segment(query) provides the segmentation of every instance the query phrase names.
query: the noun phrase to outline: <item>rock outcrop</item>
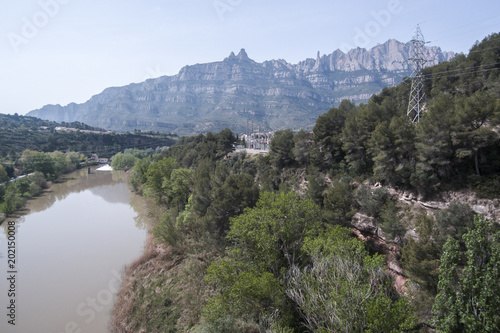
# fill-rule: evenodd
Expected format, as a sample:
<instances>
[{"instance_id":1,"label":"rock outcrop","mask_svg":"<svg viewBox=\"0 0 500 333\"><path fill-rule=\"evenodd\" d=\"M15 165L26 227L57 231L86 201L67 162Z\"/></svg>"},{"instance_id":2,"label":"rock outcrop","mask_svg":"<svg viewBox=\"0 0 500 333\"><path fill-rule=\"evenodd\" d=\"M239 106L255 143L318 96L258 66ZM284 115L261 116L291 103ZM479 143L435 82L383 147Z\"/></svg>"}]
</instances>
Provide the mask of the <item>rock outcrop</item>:
<instances>
[{"instance_id":1,"label":"rock outcrop","mask_svg":"<svg viewBox=\"0 0 500 333\"><path fill-rule=\"evenodd\" d=\"M246 131L252 125L254 129L271 130L286 128L301 128L313 124L318 116L345 99L363 103L386 86L396 85L413 72L408 59L410 55L410 45L390 40L369 50L357 48L345 53L338 50L329 55L317 55L316 59L308 59L294 65L282 60L272 60L259 63L251 60L243 48L237 55L232 52L224 61L183 67L176 76L163 76L140 83L106 89L83 104L51 105L32 111L27 115L60 122L79 121L90 125L119 131L148 130L177 133L183 135L214 131L228 127L237 132ZM443 52L437 47L428 47L425 52L430 65L453 58L453 53Z\"/></svg>"}]
</instances>

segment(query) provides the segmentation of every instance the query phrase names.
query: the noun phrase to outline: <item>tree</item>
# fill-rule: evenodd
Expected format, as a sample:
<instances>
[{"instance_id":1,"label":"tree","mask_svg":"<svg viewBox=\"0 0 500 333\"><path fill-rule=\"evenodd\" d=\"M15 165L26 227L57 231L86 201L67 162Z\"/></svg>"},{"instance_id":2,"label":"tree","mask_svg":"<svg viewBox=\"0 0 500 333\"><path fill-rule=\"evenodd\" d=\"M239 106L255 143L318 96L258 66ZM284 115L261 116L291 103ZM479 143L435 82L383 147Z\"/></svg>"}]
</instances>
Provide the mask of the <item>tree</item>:
<instances>
[{"instance_id":1,"label":"tree","mask_svg":"<svg viewBox=\"0 0 500 333\"><path fill-rule=\"evenodd\" d=\"M24 204L24 200L14 186L10 185L5 189L5 193L3 197L3 202L0 206L0 211L7 215L12 213L21 208Z\"/></svg>"},{"instance_id":2,"label":"tree","mask_svg":"<svg viewBox=\"0 0 500 333\"><path fill-rule=\"evenodd\" d=\"M294 146L292 150L294 159L300 166L305 166L309 165L312 141L304 130L299 131L294 137Z\"/></svg>"},{"instance_id":3,"label":"tree","mask_svg":"<svg viewBox=\"0 0 500 333\"><path fill-rule=\"evenodd\" d=\"M427 291L434 295L437 291L439 258L440 254L440 248L433 238L435 225L434 220L423 212L416 219L416 230L419 237L417 242L413 238L409 238L408 243L402 248L402 263L405 271L412 279L418 283Z\"/></svg>"},{"instance_id":4,"label":"tree","mask_svg":"<svg viewBox=\"0 0 500 333\"><path fill-rule=\"evenodd\" d=\"M211 219L218 235L223 236L229 228L229 221L231 217L239 215L243 212L245 208L254 206L259 198L259 189L252 176L245 174L240 174L238 175L228 175L220 186L214 187L213 194L213 200L209 209Z\"/></svg>"},{"instance_id":5,"label":"tree","mask_svg":"<svg viewBox=\"0 0 500 333\"><path fill-rule=\"evenodd\" d=\"M31 197L37 196L43 193L43 189L44 189L46 185L46 181L44 175L40 172L35 172L35 173L29 176L29 181L30 183L28 191Z\"/></svg>"},{"instance_id":6,"label":"tree","mask_svg":"<svg viewBox=\"0 0 500 333\"><path fill-rule=\"evenodd\" d=\"M210 180L215 167L213 161L208 159L204 159L198 162L198 166L195 168L193 176L193 210L201 217L205 216L209 207L211 203L212 190L212 186Z\"/></svg>"},{"instance_id":7,"label":"tree","mask_svg":"<svg viewBox=\"0 0 500 333\"><path fill-rule=\"evenodd\" d=\"M182 211L187 203L189 198L191 194L192 178L193 170L185 168L179 168L173 170L170 177L170 180L165 182L165 190L168 196L169 200L169 205L172 209L172 207L177 207L178 211Z\"/></svg>"},{"instance_id":8,"label":"tree","mask_svg":"<svg viewBox=\"0 0 500 333\"><path fill-rule=\"evenodd\" d=\"M406 115L401 117L393 117L390 122L381 122L375 129L368 143L370 153L374 162L373 171L374 175L377 180L382 181L394 186L408 186L410 177L414 170L415 160L415 149L414 145L415 135L415 127Z\"/></svg>"},{"instance_id":9,"label":"tree","mask_svg":"<svg viewBox=\"0 0 500 333\"><path fill-rule=\"evenodd\" d=\"M8 175L3 165L0 164L0 183L8 181L9 179Z\"/></svg>"},{"instance_id":10,"label":"tree","mask_svg":"<svg viewBox=\"0 0 500 333\"><path fill-rule=\"evenodd\" d=\"M455 116L456 126L455 131L457 132L456 137L458 149L457 150L457 157L462 158L473 157L476 175L481 176L480 165L481 150L495 144L499 139L498 134L492 130L484 127L485 124L492 121L495 113L495 103L497 98L494 96L482 91L478 91L469 97L463 97L458 100L456 104L456 109Z\"/></svg>"},{"instance_id":11,"label":"tree","mask_svg":"<svg viewBox=\"0 0 500 333\"><path fill-rule=\"evenodd\" d=\"M72 169L71 162L67 156L63 153L59 151L54 151L46 154L52 159L53 171L54 172L53 177L56 178L65 173L74 170L74 166Z\"/></svg>"},{"instance_id":12,"label":"tree","mask_svg":"<svg viewBox=\"0 0 500 333\"><path fill-rule=\"evenodd\" d=\"M438 211L435 214L438 234L433 237L442 247L449 236L457 240L461 241L463 236L468 230L474 226L474 211L466 204L459 201L452 201L447 209Z\"/></svg>"},{"instance_id":13,"label":"tree","mask_svg":"<svg viewBox=\"0 0 500 333\"><path fill-rule=\"evenodd\" d=\"M87 160L85 156L83 154L71 151L65 153L65 156L75 168L78 164L82 162Z\"/></svg>"},{"instance_id":14,"label":"tree","mask_svg":"<svg viewBox=\"0 0 500 333\"><path fill-rule=\"evenodd\" d=\"M262 315L271 314L282 306L285 301L284 292L284 287L280 285L279 280L271 273L264 270L250 261L249 262L231 259L224 259L217 262L213 262L207 270L206 280L209 283L217 285L220 293L209 300L203 311L205 317L208 321L212 321L229 316L241 318L247 320L258 321Z\"/></svg>"},{"instance_id":15,"label":"tree","mask_svg":"<svg viewBox=\"0 0 500 333\"><path fill-rule=\"evenodd\" d=\"M124 153L119 152L111 158L111 167L115 170L122 170L128 167L128 168L132 168L134 165L137 158L132 154L131 153L127 154L122 154Z\"/></svg>"},{"instance_id":16,"label":"tree","mask_svg":"<svg viewBox=\"0 0 500 333\"><path fill-rule=\"evenodd\" d=\"M351 185L346 181L338 179L334 179L331 185L327 190L323 200L323 215L326 221L332 224L349 225L350 222L355 213L353 206L355 202Z\"/></svg>"},{"instance_id":17,"label":"tree","mask_svg":"<svg viewBox=\"0 0 500 333\"><path fill-rule=\"evenodd\" d=\"M294 156L293 152L294 144L294 136L292 131L288 129L286 130L281 130L276 132L271 140L270 147L270 155L274 165L279 168L282 168L286 166L290 166L294 161Z\"/></svg>"},{"instance_id":18,"label":"tree","mask_svg":"<svg viewBox=\"0 0 500 333\"><path fill-rule=\"evenodd\" d=\"M232 131L228 128L226 128L220 132L216 134L217 140L217 156L220 157L225 156L230 152L234 150L234 144L236 143L237 137L233 135Z\"/></svg>"},{"instance_id":19,"label":"tree","mask_svg":"<svg viewBox=\"0 0 500 333\"><path fill-rule=\"evenodd\" d=\"M244 250L251 260L261 263L269 271L273 273L276 277L280 276L282 268L288 268L301 262L303 254L300 250L305 236L317 234L321 224L320 208L309 199L301 199L294 192L280 193L263 192L260 196L259 200L254 208L246 210L243 214L231 219L231 227L227 237L233 243L235 247Z\"/></svg>"},{"instance_id":20,"label":"tree","mask_svg":"<svg viewBox=\"0 0 500 333\"><path fill-rule=\"evenodd\" d=\"M289 270L287 294L297 305L304 320L304 324L310 332L357 332L363 331L367 328L372 332L391 332L410 327L414 322L414 317L410 306L401 306L408 303L402 300L397 301L390 299L390 278L384 271L384 257L379 255L370 256L362 241L352 237L350 229L336 226L327 230L316 237L306 237L303 250L312 257L312 263L304 268L294 266ZM379 317L385 309L383 320ZM377 307L384 304L383 310Z\"/></svg>"},{"instance_id":21,"label":"tree","mask_svg":"<svg viewBox=\"0 0 500 333\"><path fill-rule=\"evenodd\" d=\"M460 259L460 251L458 241L450 237L449 237L443 247L443 252L439 269L440 270L438 286L439 291L435 298L433 307L434 319L440 331L449 332L459 331L461 325L458 310L457 287L459 283L458 270L458 266Z\"/></svg>"},{"instance_id":22,"label":"tree","mask_svg":"<svg viewBox=\"0 0 500 333\"><path fill-rule=\"evenodd\" d=\"M434 319L439 330L445 332L498 332L500 325L500 315L498 311L500 307L500 268L500 231L496 230L493 224L477 216L474 221L474 226L463 237L466 248L465 254L466 264L460 273L461 252L457 240L449 238L445 244L441 260L438 289L438 293L433 307Z\"/></svg>"},{"instance_id":23,"label":"tree","mask_svg":"<svg viewBox=\"0 0 500 333\"><path fill-rule=\"evenodd\" d=\"M56 172L54 160L48 155L42 152L39 152L27 149L28 150L23 151L20 161L23 164L25 172L28 173L39 171L43 173L47 178L52 179L56 178Z\"/></svg>"},{"instance_id":24,"label":"tree","mask_svg":"<svg viewBox=\"0 0 500 333\"><path fill-rule=\"evenodd\" d=\"M166 188L168 188L168 182L170 182L171 173L175 169L179 167L179 165L173 157L164 158L155 163L152 163L148 166L148 170L146 174L147 179L145 193L149 196L155 197L158 202L161 202L166 194Z\"/></svg>"},{"instance_id":25,"label":"tree","mask_svg":"<svg viewBox=\"0 0 500 333\"><path fill-rule=\"evenodd\" d=\"M307 180L307 195L313 202L321 207L323 206L323 196L325 189L327 186L327 182L324 174L318 171L317 167L310 165L307 171L308 174L306 178Z\"/></svg>"},{"instance_id":26,"label":"tree","mask_svg":"<svg viewBox=\"0 0 500 333\"><path fill-rule=\"evenodd\" d=\"M142 194L142 185L146 183L147 181L147 172L148 168L151 163L151 158L147 157L142 159L137 160L133 168L132 169L132 174L130 178L130 182L134 190Z\"/></svg>"},{"instance_id":27,"label":"tree","mask_svg":"<svg viewBox=\"0 0 500 333\"><path fill-rule=\"evenodd\" d=\"M383 206L380 213L381 226L384 232L388 237L389 239L396 240L398 243L404 235L406 231L405 226L401 224L401 219L398 215L398 208L393 202L389 200Z\"/></svg>"},{"instance_id":28,"label":"tree","mask_svg":"<svg viewBox=\"0 0 500 333\"><path fill-rule=\"evenodd\" d=\"M367 185L360 185L354 192L354 196L359 206L359 210L363 213L373 217L378 217L384 205L390 198L389 192L383 187L378 187L374 189Z\"/></svg>"},{"instance_id":29,"label":"tree","mask_svg":"<svg viewBox=\"0 0 500 333\"><path fill-rule=\"evenodd\" d=\"M370 158L368 150L368 142L373 132L381 120L381 107L371 100L368 105L363 105L349 113L346 118L345 125L342 132L342 140L343 144L342 148L345 153L345 159L353 175L362 175L371 173L373 161Z\"/></svg>"},{"instance_id":30,"label":"tree","mask_svg":"<svg viewBox=\"0 0 500 333\"><path fill-rule=\"evenodd\" d=\"M407 116L403 115L402 117L393 117L390 124L391 131L394 135L395 153L397 164L394 170L399 179L395 179L395 185L409 187L410 185L410 178L415 169L416 157L415 141L416 135L416 131L414 125Z\"/></svg>"},{"instance_id":31,"label":"tree","mask_svg":"<svg viewBox=\"0 0 500 333\"><path fill-rule=\"evenodd\" d=\"M453 97L449 95L438 95L429 107L429 110L418 124L417 131L417 138L416 147L418 159L415 171L411 178L412 185L416 187L421 194L427 195L437 190L440 185L440 181L449 179L452 173L452 164L455 153L452 137L452 124L450 115L453 111L455 102Z\"/></svg>"},{"instance_id":32,"label":"tree","mask_svg":"<svg viewBox=\"0 0 500 333\"><path fill-rule=\"evenodd\" d=\"M294 265L301 265L305 254L300 251L305 237L316 235L320 229L321 220L319 208L308 199L302 200L293 192L283 193L263 192L260 197L255 207L245 209L244 213L231 219L231 225L227 238L232 245L227 249L227 256L221 260L213 262L207 270L207 281L217 287L219 293L209 301L205 309L205 315L210 321L227 316L239 316L246 319L259 320L270 318L274 312L285 318L289 312L286 304L285 289L281 280L285 272Z\"/></svg>"},{"instance_id":33,"label":"tree","mask_svg":"<svg viewBox=\"0 0 500 333\"><path fill-rule=\"evenodd\" d=\"M368 143L370 148L369 151L372 156L374 164L373 172L377 180L384 181L391 185L396 183L396 177L395 170L398 163L395 150L395 139L388 122L381 122L375 129Z\"/></svg>"},{"instance_id":34,"label":"tree","mask_svg":"<svg viewBox=\"0 0 500 333\"><path fill-rule=\"evenodd\" d=\"M326 113L319 116L313 129L314 136L314 140L321 152L320 157L321 155L320 165L324 167L329 166L333 163L340 163L343 159L345 155L342 149L342 130L345 124L347 115L355 108L355 104L348 100L343 100L338 108L332 108Z\"/></svg>"}]
</instances>

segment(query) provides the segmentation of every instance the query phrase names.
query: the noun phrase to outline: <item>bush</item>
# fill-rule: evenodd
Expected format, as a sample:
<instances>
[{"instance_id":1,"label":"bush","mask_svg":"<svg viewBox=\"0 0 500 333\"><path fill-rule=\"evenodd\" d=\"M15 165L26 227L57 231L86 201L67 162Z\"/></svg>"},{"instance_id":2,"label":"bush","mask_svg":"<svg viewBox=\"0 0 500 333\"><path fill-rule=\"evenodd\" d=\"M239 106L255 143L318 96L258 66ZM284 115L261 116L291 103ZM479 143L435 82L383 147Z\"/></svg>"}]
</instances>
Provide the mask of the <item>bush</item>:
<instances>
[{"instance_id":1,"label":"bush","mask_svg":"<svg viewBox=\"0 0 500 333\"><path fill-rule=\"evenodd\" d=\"M474 212L467 204L457 201L453 201L446 210L436 212L435 216L436 218L436 223L439 233L439 235L435 237L438 244L442 247L449 236L455 239L460 240L467 231L468 228L472 228L474 219Z\"/></svg>"},{"instance_id":2,"label":"bush","mask_svg":"<svg viewBox=\"0 0 500 333\"><path fill-rule=\"evenodd\" d=\"M383 206L380 213L381 226L383 231L389 238L394 240L398 237L404 236L406 229L402 223L400 218L398 215L399 210L397 206L391 201L387 201Z\"/></svg>"},{"instance_id":3,"label":"bush","mask_svg":"<svg viewBox=\"0 0 500 333\"><path fill-rule=\"evenodd\" d=\"M373 217L378 217L384 205L389 199L389 194L387 190L381 187L373 189L366 185L362 185L354 192L354 196L358 203L360 207L361 212Z\"/></svg>"},{"instance_id":4,"label":"bush","mask_svg":"<svg viewBox=\"0 0 500 333\"><path fill-rule=\"evenodd\" d=\"M353 206L354 202L353 191L349 183L341 180L334 180L330 188L327 189L323 202L324 209L322 213L325 220L332 224L348 225L354 214Z\"/></svg>"},{"instance_id":5,"label":"bush","mask_svg":"<svg viewBox=\"0 0 500 333\"><path fill-rule=\"evenodd\" d=\"M177 246L179 241L181 240L182 236L176 226L176 219L171 212L166 212L162 218L159 224L154 228L153 233L157 239L161 240L160 241L172 246L175 247Z\"/></svg>"},{"instance_id":6,"label":"bush","mask_svg":"<svg viewBox=\"0 0 500 333\"><path fill-rule=\"evenodd\" d=\"M500 197L500 176L492 175L494 176L484 176L482 177L475 175L468 177L467 181L475 191L479 198L488 199L494 199Z\"/></svg>"}]
</instances>

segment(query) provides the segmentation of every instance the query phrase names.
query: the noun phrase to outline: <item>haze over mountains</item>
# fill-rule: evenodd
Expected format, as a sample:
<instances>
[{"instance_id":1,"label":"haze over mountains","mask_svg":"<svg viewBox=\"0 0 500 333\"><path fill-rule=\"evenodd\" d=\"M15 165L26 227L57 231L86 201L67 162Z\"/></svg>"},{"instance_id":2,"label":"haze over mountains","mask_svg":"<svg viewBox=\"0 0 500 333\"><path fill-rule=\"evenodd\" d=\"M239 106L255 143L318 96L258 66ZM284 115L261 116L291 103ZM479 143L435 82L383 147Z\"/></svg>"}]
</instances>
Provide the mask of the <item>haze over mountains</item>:
<instances>
[{"instance_id":1,"label":"haze over mountains","mask_svg":"<svg viewBox=\"0 0 500 333\"><path fill-rule=\"evenodd\" d=\"M283 60L272 60L259 63L251 60L243 48L236 56L233 52L222 61L183 67L175 76L164 76L125 86L108 88L83 104L72 103L66 106L48 105L28 113L28 115L58 122L69 122L78 121L94 126L120 131L149 130L187 135L211 131L215 132L227 127L236 132L245 132L249 126L263 130L274 130L286 128L303 128L314 123L317 117L346 98L356 102L363 102L387 86L396 85L412 72L411 64L407 61L410 56L410 45L392 39L369 50L357 48L345 53L339 50L321 57L319 51L316 59L307 59L297 64L290 64ZM427 66L454 58L454 52L444 52L438 47L426 47Z\"/></svg>"}]
</instances>

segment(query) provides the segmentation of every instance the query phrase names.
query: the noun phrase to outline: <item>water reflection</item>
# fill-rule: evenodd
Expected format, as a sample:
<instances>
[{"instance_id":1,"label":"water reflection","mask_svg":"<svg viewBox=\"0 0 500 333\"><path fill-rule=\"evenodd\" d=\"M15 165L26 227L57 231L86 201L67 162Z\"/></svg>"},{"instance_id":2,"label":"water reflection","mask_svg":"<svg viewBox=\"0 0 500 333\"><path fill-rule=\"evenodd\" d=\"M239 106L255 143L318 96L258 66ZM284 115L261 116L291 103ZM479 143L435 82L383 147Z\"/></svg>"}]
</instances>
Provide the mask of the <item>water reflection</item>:
<instances>
[{"instance_id":1,"label":"water reflection","mask_svg":"<svg viewBox=\"0 0 500 333\"><path fill-rule=\"evenodd\" d=\"M65 180L56 184L42 196L30 201L24 211L16 218L9 218L2 225L3 229L0 233L0 268L3 273L7 272L6 251L6 232L8 221L15 221L18 229L16 234L17 250L19 265L18 325L14 327L7 325L4 314L0 314L0 332L34 332L41 333L66 332L66 323L75 322L82 333L107 333L107 324L112 303L109 297L111 280L114 290L122 267L131 262L141 254L149 222L144 201L130 192L123 172L93 172L87 175L87 170L81 170L67 176ZM93 298L99 299L102 311L95 311L95 317L90 321L88 301ZM4 308L6 298L6 279L0 279L0 307Z\"/></svg>"},{"instance_id":2,"label":"water reflection","mask_svg":"<svg viewBox=\"0 0 500 333\"><path fill-rule=\"evenodd\" d=\"M85 169L79 170L67 176L62 178L59 182L55 184L40 197L30 201L26 208L31 212L39 212L45 210L53 205L56 201L65 199L70 193L79 193L89 189L92 189L97 192L96 194L101 195L107 191L103 190L100 191L94 188L98 187L99 188L108 185L113 185L125 182L126 178L125 173L120 171L109 172L104 172L92 170L90 175L87 171L88 170ZM128 191L124 191L120 202L124 203L128 203Z\"/></svg>"},{"instance_id":3,"label":"water reflection","mask_svg":"<svg viewBox=\"0 0 500 333\"><path fill-rule=\"evenodd\" d=\"M23 224L25 215L44 211L48 209L58 201L64 200L69 194L78 193L89 190L94 194L102 198L109 203L118 203L129 204L139 214L135 217L137 229L147 229L150 225L150 220L147 216L147 207L142 197L130 192L127 186L128 182L126 173L122 171L96 171L94 166L89 175L87 169L79 170L64 176L54 184L40 196L29 200L24 208L11 215L1 226L5 235L7 232L7 221L15 220L19 224ZM2 254L0 250L0 259Z\"/></svg>"}]
</instances>

